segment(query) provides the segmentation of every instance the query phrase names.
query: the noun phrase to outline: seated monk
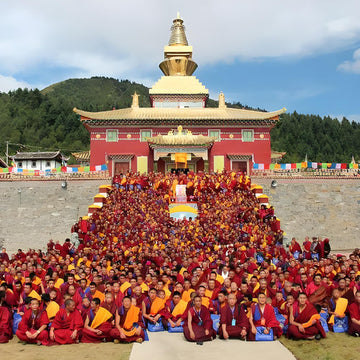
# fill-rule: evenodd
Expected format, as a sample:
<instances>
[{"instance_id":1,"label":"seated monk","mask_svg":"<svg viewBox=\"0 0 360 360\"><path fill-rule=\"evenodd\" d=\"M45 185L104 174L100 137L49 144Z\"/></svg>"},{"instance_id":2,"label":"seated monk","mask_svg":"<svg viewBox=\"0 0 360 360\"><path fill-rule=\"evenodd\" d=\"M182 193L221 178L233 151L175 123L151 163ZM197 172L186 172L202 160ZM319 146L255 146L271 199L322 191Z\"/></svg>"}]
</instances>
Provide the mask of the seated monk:
<instances>
[{"instance_id":1,"label":"seated monk","mask_svg":"<svg viewBox=\"0 0 360 360\"><path fill-rule=\"evenodd\" d=\"M49 321L47 313L45 310L40 310L40 303L38 299L33 298L30 303L30 307L24 314L16 332L17 337L22 341L28 343L35 343L39 345L49 345L49 337L48 333L47 328Z\"/></svg>"},{"instance_id":2,"label":"seated monk","mask_svg":"<svg viewBox=\"0 0 360 360\"><path fill-rule=\"evenodd\" d=\"M355 302L352 303L349 307L349 326L348 333L351 335L358 337L360 336L360 291L355 292Z\"/></svg>"},{"instance_id":3,"label":"seated monk","mask_svg":"<svg viewBox=\"0 0 360 360\"><path fill-rule=\"evenodd\" d=\"M93 298L91 302L91 309L88 314L84 323L84 327L82 333L81 342L86 343L98 343L102 342L111 341L110 332L112 329L112 323L113 315L108 310L100 306L100 298Z\"/></svg>"},{"instance_id":4,"label":"seated monk","mask_svg":"<svg viewBox=\"0 0 360 360\"><path fill-rule=\"evenodd\" d=\"M123 305L119 307L115 315L115 328L112 329L110 333L111 337L114 339L114 343L124 342L128 343L132 342L136 342L141 343L145 339L145 335L143 329L145 326L142 320L142 315L140 310L136 305L132 305L131 298L126 295L123 299Z\"/></svg>"},{"instance_id":5,"label":"seated monk","mask_svg":"<svg viewBox=\"0 0 360 360\"><path fill-rule=\"evenodd\" d=\"M276 318L274 310L272 306L266 302L267 299L265 293L258 293L258 303L252 305L249 319L251 330L248 335L248 340L255 341L255 336L257 332L257 327L265 327L264 334L269 334L271 328L273 330L273 334L274 340L280 337L282 333L282 330L279 323Z\"/></svg>"},{"instance_id":6,"label":"seated monk","mask_svg":"<svg viewBox=\"0 0 360 360\"><path fill-rule=\"evenodd\" d=\"M232 293L228 295L228 300L225 306L221 308L220 313L220 323L219 332L220 338L225 339L225 340L231 338L246 339L247 334L249 330L249 322L245 312L242 306L237 303L237 298L235 294Z\"/></svg>"},{"instance_id":7,"label":"seated monk","mask_svg":"<svg viewBox=\"0 0 360 360\"><path fill-rule=\"evenodd\" d=\"M61 308L56 315L50 329L50 339L56 343L54 344L71 344L78 343L80 334L79 333L83 327L83 321L80 313L75 306L75 302L71 299L67 299L65 302L65 308Z\"/></svg>"},{"instance_id":8,"label":"seated monk","mask_svg":"<svg viewBox=\"0 0 360 360\"><path fill-rule=\"evenodd\" d=\"M157 296L157 292L156 289L152 288L149 291L149 293L148 297L143 300L142 305L142 313L145 320L150 322L154 324L158 322L161 316L161 311L165 306L165 300Z\"/></svg>"},{"instance_id":9,"label":"seated monk","mask_svg":"<svg viewBox=\"0 0 360 360\"><path fill-rule=\"evenodd\" d=\"M305 293L300 293L298 299L298 305L296 306L295 304L289 308L289 325L287 333L288 338L297 339L320 339L321 337L325 338L326 334L320 322L320 316L317 311L315 307L309 302Z\"/></svg>"},{"instance_id":10,"label":"seated monk","mask_svg":"<svg viewBox=\"0 0 360 360\"><path fill-rule=\"evenodd\" d=\"M202 298L198 295L196 295L193 300L194 304L188 311L187 318L183 326L184 335L187 340L192 342L196 342L198 345L202 345L204 341L210 341L216 338L216 333L213 329L213 323L211 318L210 313L206 306L202 305Z\"/></svg>"},{"instance_id":11,"label":"seated monk","mask_svg":"<svg viewBox=\"0 0 360 360\"><path fill-rule=\"evenodd\" d=\"M142 290L141 286L136 286L132 295L131 294L132 304L136 306L140 309L142 308L142 303L146 297L146 296L142 291Z\"/></svg>"},{"instance_id":12,"label":"seated monk","mask_svg":"<svg viewBox=\"0 0 360 360\"><path fill-rule=\"evenodd\" d=\"M12 340L12 315L9 307L4 300L6 295L4 291L0 291L0 343L7 343L11 338Z\"/></svg>"},{"instance_id":13,"label":"seated monk","mask_svg":"<svg viewBox=\"0 0 360 360\"><path fill-rule=\"evenodd\" d=\"M112 292L108 292L106 293L105 294L105 300L102 302L100 306L104 308L110 312L114 317L117 309Z\"/></svg>"},{"instance_id":14,"label":"seated monk","mask_svg":"<svg viewBox=\"0 0 360 360\"><path fill-rule=\"evenodd\" d=\"M169 322L169 325L173 328L182 325L182 323L186 314L184 314L187 308L187 302L181 299L181 295L179 292L175 291L172 298L167 301L165 306L166 312L164 315L162 319L164 327L167 328Z\"/></svg>"},{"instance_id":15,"label":"seated monk","mask_svg":"<svg viewBox=\"0 0 360 360\"><path fill-rule=\"evenodd\" d=\"M54 317L55 317L57 312L59 311L60 307L56 302L51 300L50 297L50 295L46 293L45 293L41 295L41 296L43 303L43 310L45 310L47 314L49 322L49 323L53 321Z\"/></svg>"}]
</instances>

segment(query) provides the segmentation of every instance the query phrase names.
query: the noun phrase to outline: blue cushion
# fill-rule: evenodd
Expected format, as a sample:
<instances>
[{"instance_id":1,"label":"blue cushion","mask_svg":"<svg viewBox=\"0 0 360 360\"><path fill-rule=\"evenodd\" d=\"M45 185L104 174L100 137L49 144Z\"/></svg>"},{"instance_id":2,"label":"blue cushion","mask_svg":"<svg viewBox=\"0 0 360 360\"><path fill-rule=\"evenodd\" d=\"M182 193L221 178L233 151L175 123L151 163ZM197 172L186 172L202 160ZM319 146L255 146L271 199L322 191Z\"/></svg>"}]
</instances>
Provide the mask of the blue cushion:
<instances>
[{"instance_id":1,"label":"blue cushion","mask_svg":"<svg viewBox=\"0 0 360 360\"><path fill-rule=\"evenodd\" d=\"M172 327L171 326L169 322L168 325L168 332L171 333L183 333L183 326L182 328L183 323L182 321L180 326Z\"/></svg>"},{"instance_id":2,"label":"blue cushion","mask_svg":"<svg viewBox=\"0 0 360 360\"><path fill-rule=\"evenodd\" d=\"M218 330L220 326L220 315L212 314L211 313L211 318L213 322L213 327L214 331L216 331L217 334L218 332Z\"/></svg>"},{"instance_id":3,"label":"blue cushion","mask_svg":"<svg viewBox=\"0 0 360 360\"><path fill-rule=\"evenodd\" d=\"M335 317L334 320L333 331L336 333L343 333L348 331L348 319L346 315L344 318Z\"/></svg>"},{"instance_id":4,"label":"blue cushion","mask_svg":"<svg viewBox=\"0 0 360 360\"><path fill-rule=\"evenodd\" d=\"M13 324L12 326L13 334L15 334L18 328L18 326L22 319L22 316L16 312L13 315Z\"/></svg>"},{"instance_id":5,"label":"blue cushion","mask_svg":"<svg viewBox=\"0 0 360 360\"><path fill-rule=\"evenodd\" d=\"M157 323L154 324L150 322L148 324L148 330L151 332L159 332L164 331L164 328L160 318Z\"/></svg>"},{"instance_id":6,"label":"blue cushion","mask_svg":"<svg viewBox=\"0 0 360 360\"><path fill-rule=\"evenodd\" d=\"M273 329L270 329L269 334L264 334L265 327L257 327L256 329L257 331L255 336L255 340L258 341L273 341Z\"/></svg>"}]
</instances>

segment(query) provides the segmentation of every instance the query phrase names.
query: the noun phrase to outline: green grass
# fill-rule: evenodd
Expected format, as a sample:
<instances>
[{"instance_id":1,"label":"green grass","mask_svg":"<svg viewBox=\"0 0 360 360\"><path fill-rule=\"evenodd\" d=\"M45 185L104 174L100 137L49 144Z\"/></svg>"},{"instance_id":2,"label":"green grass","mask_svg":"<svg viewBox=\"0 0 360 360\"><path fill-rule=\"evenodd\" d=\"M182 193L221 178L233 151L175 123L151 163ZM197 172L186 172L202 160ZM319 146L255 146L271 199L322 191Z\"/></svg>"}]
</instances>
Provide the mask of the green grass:
<instances>
[{"instance_id":1,"label":"green grass","mask_svg":"<svg viewBox=\"0 0 360 360\"><path fill-rule=\"evenodd\" d=\"M0 359L24 360L25 358L29 358L39 360L47 360L51 359L56 360L125 360L129 359L132 348L132 344L117 344L111 343L89 344L79 343L81 344L67 345L57 345L49 347L30 344L24 345L18 341L16 336L7 344L0 344Z\"/></svg>"},{"instance_id":2,"label":"green grass","mask_svg":"<svg viewBox=\"0 0 360 360\"><path fill-rule=\"evenodd\" d=\"M283 335L279 341L293 353L297 360L356 360L360 360L360 338L356 338L349 335L329 332L326 338L318 341L314 340L300 340L298 341L286 339Z\"/></svg>"}]
</instances>

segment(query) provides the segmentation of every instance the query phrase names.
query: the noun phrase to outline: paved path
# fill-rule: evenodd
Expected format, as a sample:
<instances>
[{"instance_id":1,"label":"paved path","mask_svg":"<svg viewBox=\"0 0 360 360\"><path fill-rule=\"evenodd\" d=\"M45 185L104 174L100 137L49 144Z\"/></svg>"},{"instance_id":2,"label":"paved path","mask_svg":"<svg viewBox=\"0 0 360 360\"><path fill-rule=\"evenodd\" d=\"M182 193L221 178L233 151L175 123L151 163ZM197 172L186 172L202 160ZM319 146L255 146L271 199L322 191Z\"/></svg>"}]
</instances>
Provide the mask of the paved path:
<instances>
[{"instance_id":1,"label":"paved path","mask_svg":"<svg viewBox=\"0 0 360 360\"><path fill-rule=\"evenodd\" d=\"M269 342L246 342L238 340L228 340L226 341L218 339L210 342L206 342L201 346L194 343L186 342L182 334L170 334L166 332L160 332L158 333L148 333L150 341L139 344L135 343L130 356L130 360L140 360L147 359L166 360L170 359L177 360L189 360L193 359L200 360L219 360L229 358L233 358L279 360L296 360L290 351L282 345L279 341Z\"/></svg>"}]
</instances>

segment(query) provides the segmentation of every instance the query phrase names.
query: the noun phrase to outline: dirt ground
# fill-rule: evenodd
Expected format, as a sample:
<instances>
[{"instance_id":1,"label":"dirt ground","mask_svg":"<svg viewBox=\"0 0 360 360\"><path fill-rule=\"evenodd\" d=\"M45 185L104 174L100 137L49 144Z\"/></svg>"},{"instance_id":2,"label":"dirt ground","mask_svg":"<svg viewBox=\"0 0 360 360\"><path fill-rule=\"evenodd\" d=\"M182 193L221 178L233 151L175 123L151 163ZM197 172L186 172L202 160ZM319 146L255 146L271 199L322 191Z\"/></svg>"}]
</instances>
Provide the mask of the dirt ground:
<instances>
[{"instance_id":1,"label":"dirt ground","mask_svg":"<svg viewBox=\"0 0 360 360\"><path fill-rule=\"evenodd\" d=\"M127 344L101 343L99 344L85 344L67 345L46 347L29 344L23 345L16 336L7 344L0 344L0 358L3 360L13 359L11 360L23 360L26 358L40 360L47 360L51 359L56 360L81 360L86 359L121 360L128 360L133 345Z\"/></svg>"}]
</instances>

